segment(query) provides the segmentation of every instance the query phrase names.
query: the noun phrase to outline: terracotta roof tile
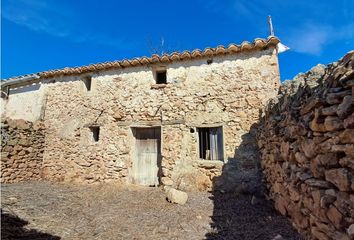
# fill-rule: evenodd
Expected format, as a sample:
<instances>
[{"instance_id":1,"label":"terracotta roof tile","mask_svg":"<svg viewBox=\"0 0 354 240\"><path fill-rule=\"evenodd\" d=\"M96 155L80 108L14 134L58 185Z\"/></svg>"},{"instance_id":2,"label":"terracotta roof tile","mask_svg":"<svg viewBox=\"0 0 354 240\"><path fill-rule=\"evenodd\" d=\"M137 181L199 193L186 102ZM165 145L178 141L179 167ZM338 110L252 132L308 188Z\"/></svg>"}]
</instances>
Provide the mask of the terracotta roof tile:
<instances>
[{"instance_id":1,"label":"terracotta roof tile","mask_svg":"<svg viewBox=\"0 0 354 240\"><path fill-rule=\"evenodd\" d=\"M40 79L52 77L56 76L78 74L97 71L100 70L106 70L114 68L123 68L147 65L149 64L164 63L172 62L191 59L196 59L204 57L208 57L217 56L228 54L234 54L239 52L243 52L247 51L264 49L270 47L275 47L280 41L277 37L271 36L266 39L256 38L252 43L245 41L239 45L231 43L227 47L220 45L214 48L208 47L203 50L197 49L192 51L174 52L170 54L165 54L161 55L154 54L150 57L143 56L143 57L131 59L132 60L125 59L121 61L117 61L107 62L103 63L91 64L87 66L75 67L66 67L62 69L52 70L40 72L33 75L39 76ZM28 75L25 75L17 77L8 79L6 80L18 80L27 76ZM9 81L6 85L12 85Z\"/></svg>"}]
</instances>

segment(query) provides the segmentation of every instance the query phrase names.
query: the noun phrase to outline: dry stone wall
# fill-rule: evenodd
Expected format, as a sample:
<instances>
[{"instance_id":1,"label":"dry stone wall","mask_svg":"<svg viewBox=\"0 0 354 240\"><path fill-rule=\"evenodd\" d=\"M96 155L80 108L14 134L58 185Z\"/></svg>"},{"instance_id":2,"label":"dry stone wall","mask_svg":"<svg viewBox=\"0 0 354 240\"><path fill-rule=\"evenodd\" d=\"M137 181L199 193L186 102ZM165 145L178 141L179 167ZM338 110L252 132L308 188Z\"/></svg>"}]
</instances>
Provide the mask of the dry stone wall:
<instances>
[{"instance_id":1,"label":"dry stone wall","mask_svg":"<svg viewBox=\"0 0 354 240\"><path fill-rule=\"evenodd\" d=\"M298 230L314 239L353 239L354 235L354 98L354 52L350 52L338 62L326 67L318 65L308 73L299 75L292 81L286 82L280 89L280 96L269 105L261 124L258 135L258 144L262 153L262 165L270 191L270 197L274 199L277 210L291 219Z\"/></svg>"},{"instance_id":2,"label":"dry stone wall","mask_svg":"<svg viewBox=\"0 0 354 240\"><path fill-rule=\"evenodd\" d=\"M2 140L1 145L1 183L9 183L34 180L38 180L41 179L41 174L44 146L44 128L41 122L34 123L23 120L15 120L5 119L1 124L1 136Z\"/></svg>"},{"instance_id":3,"label":"dry stone wall","mask_svg":"<svg viewBox=\"0 0 354 240\"><path fill-rule=\"evenodd\" d=\"M83 82L86 76L82 75L49 79L47 86L42 86L46 96L44 119L46 126L46 142L43 163L43 176L47 179L58 181L99 182L113 181L132 182L132 169L135 153L135 140L132 129L136 127L161 126L161 153L162 157L161 170L161 183L186 190L203 190L212 188L212 180L215 176L220 175L225 162L238 163L235 150L241 145L243 135L247 134L253 123L259 120L259 110L271 97L275 97L279 82L278 62L275 48L266 50L216 57L209 61L202 59L172 63L165 66L167 71L167 85L155 85L153 70L155 66L138 67L100 72L92 74L92 91L87 91ZM224 162L217 161L200 160L198 150L198 134L195 128L222 126L224 138ZM91 141L89 126L100 126L100 138L98 142ZM249 165L246 159L242 159L240 166ZM230 178L235 175L230 172Z\"/></svg>"}]
</instances>

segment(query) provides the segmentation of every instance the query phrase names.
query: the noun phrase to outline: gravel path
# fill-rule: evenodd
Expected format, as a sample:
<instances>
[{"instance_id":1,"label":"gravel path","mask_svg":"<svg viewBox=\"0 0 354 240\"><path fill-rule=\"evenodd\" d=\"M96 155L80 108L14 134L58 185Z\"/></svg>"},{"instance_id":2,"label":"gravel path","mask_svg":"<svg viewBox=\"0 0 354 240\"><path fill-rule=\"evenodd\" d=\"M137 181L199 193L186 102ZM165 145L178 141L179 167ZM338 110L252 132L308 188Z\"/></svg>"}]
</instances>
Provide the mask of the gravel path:
<instances>
[{"instance_id":1,"label":"gravel path","mask_svg":"<svg viewBox=\"0 0 354 240\"><path fill-rule=\"evenodd\" d=\"M286 239L301 239L286 219L276 213L270 203L260 199L258 204L251 205L251 196L228 193L209 193L205 192L189 193L189 199L186 205L181 206L169 203L165 200L165 194L161 188L146 188L134 186L99 185L84 186L57 184L53 184L45 182L34 182L30 183L4 184L1 187L1 198L2 204L1 221L2 239L267 239L272 240L279 234Z\"/></svg>"}]
</instances>

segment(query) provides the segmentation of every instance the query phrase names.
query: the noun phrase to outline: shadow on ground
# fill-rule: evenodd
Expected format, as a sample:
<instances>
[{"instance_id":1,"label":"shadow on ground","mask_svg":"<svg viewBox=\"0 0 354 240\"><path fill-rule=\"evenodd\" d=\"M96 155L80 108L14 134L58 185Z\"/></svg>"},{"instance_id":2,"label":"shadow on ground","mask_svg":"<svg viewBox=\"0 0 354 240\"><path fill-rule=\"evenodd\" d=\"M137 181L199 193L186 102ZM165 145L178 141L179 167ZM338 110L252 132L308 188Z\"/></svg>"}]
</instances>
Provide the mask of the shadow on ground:
<instances>
[{"instance_id":1,"label":"shadow on ground","mask_svg":"<svg viewBox=\"0 0 354 240\"><path fill-rule=\"evenodd\" d=\"M6 240L22 239L41 240L58 240L61 238L60 237L41 232L34 229L26 229L25 227L28 223L28 222L18 217L19 216L12 215L8 213L4 213L2 209L1 210L1 239Z\"/></svg>"},{"instance_id":2,"label":"shadow on ground","mask_svg":"<svg viewBox=\"0 0 354 240\"><path fill-rule=\"evenodd\" d=\"M260 240L303 239L292 226L288 219L275 211L273 202L265 198L266 189L262 180L263 178L260 163L260 157L255 138L257 126L256 124L251 127L250 132L242 136L242 142L235 152L234 158L230 158L223 168L222 175L214 179L214 189L211 196L214 206L211 226L214 230L206 235L206 239L210 240L214 239L251 240Z\"/></svg>"}]
</instances>

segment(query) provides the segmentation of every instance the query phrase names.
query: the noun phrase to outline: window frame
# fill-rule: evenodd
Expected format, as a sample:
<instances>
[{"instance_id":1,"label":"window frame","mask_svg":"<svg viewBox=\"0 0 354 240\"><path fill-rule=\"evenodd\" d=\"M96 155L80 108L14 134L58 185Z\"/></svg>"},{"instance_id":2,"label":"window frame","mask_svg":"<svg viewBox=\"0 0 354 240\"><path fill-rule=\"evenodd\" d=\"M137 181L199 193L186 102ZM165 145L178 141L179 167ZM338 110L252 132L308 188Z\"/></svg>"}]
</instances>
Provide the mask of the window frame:
<instances>
[{"instance_id":1,"label":"window frame","mask_svg":"<svg viewBox=\"0 0 354 240\"><path fill-rule=\"evenodd\" d=\"M225 154L224 135L224 127L219 125L215 126L200 126L196 127L196 129L195 133L197 134L196 139L197 137L197 150L198 158L203 161L219 161L224 162L225 158ZM204 149L207 151L209 150L209 159L206 157L207 153L204 154L200 151L204 151L201 149L200 140L200 129L206 129L210 130L208 132L209 136L207 138L209 142L209 149ZM217 158L215 158L211 159L211 144L211 138L217 139L216 145L214 142L214 147L216 147L215 151L214 149L214 154L216 153L217 154ZM210 129L215 129L217 133L216 136L218 137L211 137ZM203 155L205 155L205 158L203 158Z\"/></svg>"}]
</instances>

